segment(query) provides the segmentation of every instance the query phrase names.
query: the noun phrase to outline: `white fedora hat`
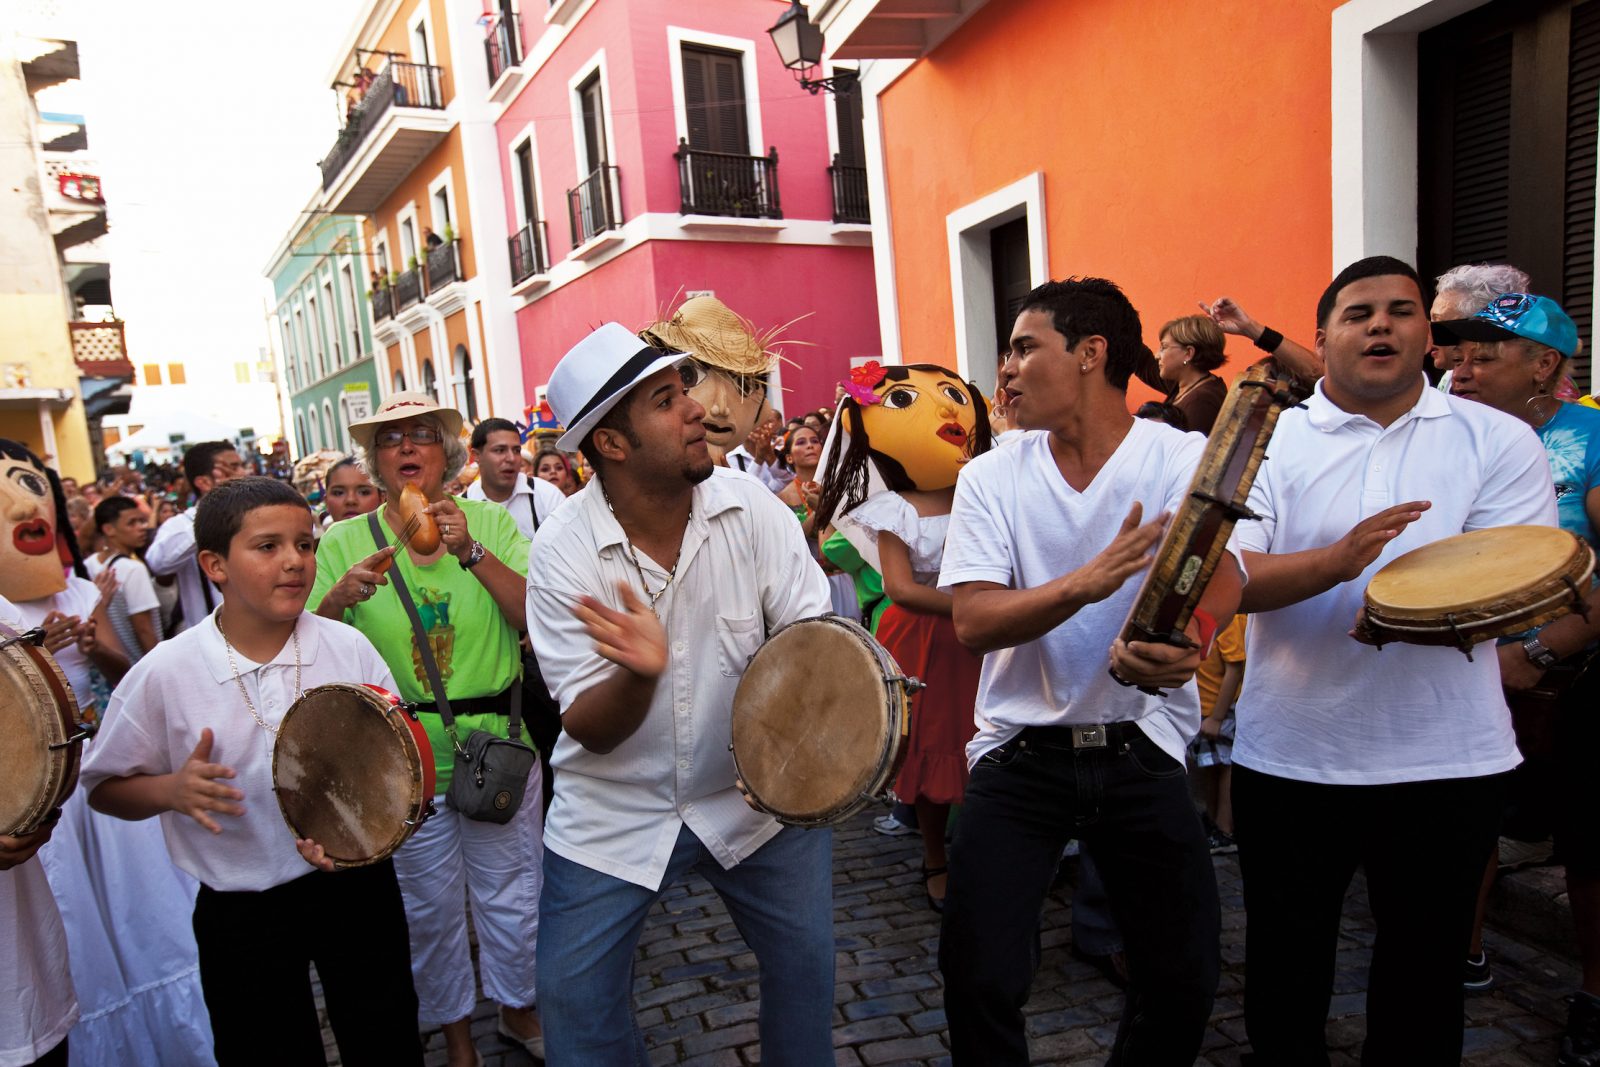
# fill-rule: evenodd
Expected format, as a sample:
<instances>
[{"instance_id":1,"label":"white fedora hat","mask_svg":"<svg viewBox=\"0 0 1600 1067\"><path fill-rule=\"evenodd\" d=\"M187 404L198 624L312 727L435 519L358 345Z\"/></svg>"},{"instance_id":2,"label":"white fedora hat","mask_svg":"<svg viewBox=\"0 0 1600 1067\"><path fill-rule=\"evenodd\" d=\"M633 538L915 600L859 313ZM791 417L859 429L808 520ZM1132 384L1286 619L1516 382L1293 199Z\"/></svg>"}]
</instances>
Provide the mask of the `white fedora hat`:
<instances>
[{"instance_id":1,"label":"white fedora hat","mask_svg":"<svg viewBox=\"0 0 1600 1067\"><path fill-rule=\"evenodd\" d=\"M687 358L688 353L664 350L648 344L619 323L609 322L596 329L563 356L551 376L546 397L558 422L567 428L557 442L559 450L575 452L597 422L640 381Z\"/></svg>"}]
</instances>

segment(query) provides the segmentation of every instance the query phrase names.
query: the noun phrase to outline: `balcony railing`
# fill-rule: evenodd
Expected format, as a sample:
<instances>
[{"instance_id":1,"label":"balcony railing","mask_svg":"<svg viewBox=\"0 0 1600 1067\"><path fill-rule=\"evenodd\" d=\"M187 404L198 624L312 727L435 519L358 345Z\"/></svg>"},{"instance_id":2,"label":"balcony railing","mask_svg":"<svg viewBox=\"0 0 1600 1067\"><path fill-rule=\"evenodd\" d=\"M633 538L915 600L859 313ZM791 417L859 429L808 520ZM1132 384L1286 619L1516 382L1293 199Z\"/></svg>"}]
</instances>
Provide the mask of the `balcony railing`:
<instances>
[{"instance_id":1,"label":"balcony railing","mask_svg":"<svg viewBox=\"0 0 1600 1067\"><path fill-rule=\"evenodd\" d=\"M679 165L681 200L680 213L688 214L777 219L782 218L777 181L778 158L775 147L765 156L751 156L706 151L692 148L681 138L674 157Z\"/></svg>"},{"instance_id":2,"label":"balcony railing","mask_svg":"<svg viewBox=\"0 0 1600 1067\"><path fill-rule=\"evenodd\" d=\"M509 18L498 17L487 27L484 44L490 85L494 84L506 70L517 66L521 60L521 41L520 13Z\"/></svg>"},{"instance_id":3,"label":"balcony railing","mask_svg":"<svg viewBox=\"0 0 1600 1067\"><path fill-rule=\"evenodd\" d=\"M531 221L508 240L511 271L513 285L518 284L530 277L547 272L549 268L548 247L544 223L540 221Z\"/></svg>"},{"instance_id":4,"label":"balcony railing","mask_svg":"<svg viewBox=\"0 0 1600 1067\"><path fill-rule=\"evenodd\" d=\"M374 321L383 321L394 317L393 288L385 287L373 291L371 298L372 302L373 315Z\"/></svg>"},{"instance_id":5,"label":"balcony railing","mask_svg":"<svg viewBox=\"0 0 1600 1067\"><path fill-rule=\"evenodd\" d=\"M832 164L828 169L831 180L833 200L833 220L835 224L848 223L869 224L871 220L867 184L866 167L841 164L836 153Z\"/></svg>"},{"instance_id":6,"label":"balcony railing","mask_svg":"<svg viewBox=\"0 0 1600 1067\"><path fill-rule=\"evenodd\" d=\"M80 373L90 377L133 377L135 373L127 354L124 322L78 322L69 322L75 362Z\"/></svg>"},{"instance_id":7,"label":"balcony railing","mask_svg":"<svg viewBox=\"0 0 1600 1067\"><path fill-rule=\"evenodd\" d=\"M427 291L432 293L462 278L459 241L453 240L428 250L426 260L426 271Z\"/></svg>"},{"instance_id":8,"label":"balcony railing","mask_svg":"<svg viewBox=\"0 0 1600 1067\"><path fill-rule=\"evenodd\" d=\"M580 246L607 230L621 227L619 169L614 165L602 164L575 188L568 191L569 213L574 247Z\"/></svg>"},{"instance_id":9,"label":"balcony railing","mask_svg":"<svg viewBox=\"0 0 1600 1067\"><path fill-rule=\"evenodd\" d=\"M403 310L420 302L422 293L422 269L416 268L400 272L391 289L393 296L393 309L396 314Z\"/></svg>"},{"instance_id":10,"label":"balcony railing","mask_svg":"<svg viewBox=\"0 0 1600 1067\"><path fill-rule=\"evenodd\" d=\"M438 66L391 61L376 78L360 101L349 113L345 127L340 131L333 148L321 162L324 189L329 189L391 107L443 110L442 69Z\"/></svg>"}]
</instances>

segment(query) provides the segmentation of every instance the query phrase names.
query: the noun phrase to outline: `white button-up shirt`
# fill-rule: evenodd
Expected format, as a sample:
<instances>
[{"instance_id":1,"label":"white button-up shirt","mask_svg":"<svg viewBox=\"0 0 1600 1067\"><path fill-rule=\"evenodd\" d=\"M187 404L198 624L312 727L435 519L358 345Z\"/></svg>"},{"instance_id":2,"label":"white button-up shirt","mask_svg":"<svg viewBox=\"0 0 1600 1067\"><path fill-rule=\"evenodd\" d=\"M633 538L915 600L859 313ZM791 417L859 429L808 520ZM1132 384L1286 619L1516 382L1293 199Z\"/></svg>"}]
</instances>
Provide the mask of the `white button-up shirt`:
<instances>
[{"instance_id":1,"label":"white button-up shirt","mask_svg":"<svg viewBox=\"0 0 1600 1067\"><path fill-rule=\"evenodd\" d=\"M1403 553L1464 531L1513 524L1557 525L1553 480L1539 439L1526 424L1497 410L1424 387L1414 407L1387 427L1333 405L1319 384L1304 408L1283 413L1250 494L1249 506L1262 520L1238 522L1230 546L1238 557L1243 552L1287 554L1332 544L1365 518L1398 504L1424 499L1433 505L1389 543L1362 575L1308 600L1251 618L1243 690L1238 702L1234 762L1277 777L1332 784L1379 784L1486 775L1512 769L1519 761L1493 644L1480 645L1470 663L1456 648L1389 643L1380 650L1349 638L1367 584L1378 569Z\"/></svg>"},{"instance_id":2,"label":"white button-up shirt","mask_svg":"<svg viewBox=\"0 0 1600 1067\"><path fill-rule=\"evenodd\" d=\"M222 603L222 593L201 575L198 564L194 527L194 507L163 522L144 556L146 564L153 573L162 576L175 574L183 618L177 632L187 629L210 615L215 606ZM211 606L206 603L206 591L210 593Z\"/></svg>"},{"instance_id":3,"label":"white button-up shirt","mask_svg":"<svg viewBox=\"0 0 1600 1067\"><path fill-rule=\"evenodd\" d=\"M523 535L531 541L537 529L567 498L557 487L548 481L519 474L513 486L512 494L504 501L494 501L509 511ZM473 500L488 500L480 475L467 489L463 496Z\"/></svg>"},{"instance_id":4,"label":"white button-up shirt","mask_svg":"<svg viewBox=\"0 0 1600 1067\"><path fill-rule=\"evenodd\" d=\"M168 774L182 768L206 727L214 732L211 761L231 767L237 776L226 783L243 792L244 816L215 816L223 831L215 836L187 815L169 811L159 816L172 861L207 886L223 891L260 891L293 880L313 870L299 854L275 798L272 773L273 734L259 726L239 693L240 680L262 721L277 728L296 699L296 648L290 639L269 664L257 664L236 651L237 681L221 634L211 617L192 628L160 644L137 663L115 690L98 734L88 745L79 788L87 792L114 777ZM298 623L301 692L326 683L371 683L396 693L393 677L370 641L353 627L303 612Z\"/></svg>"},{"instance_id":5,"label":"white button-up shirt","mask_svg":"<svg viewBox=\"0 0 1600 1067\"><path fill-rule=\"evenodd\" d=\"M563 732L554 749L555 795L546 823L546 847L574 862L647 888L659 888L680 830L685 823L725 868L731 868L775 835L781 827L772 817L751 811L737 791L731 745L733 695L749 659L772 631L791 622L824 614L831 606L827 581L811 557L794 514L753 478L720 468L693 490L692 516L684 534L675 576L640 551L636 570L626 538L595 479L538 530L530 567L527 605L530 633L547 683L564 712L585 691L618 667L601 657L573 611L583 594L620 609L616 583L625 581L646 604L652 591L667 589L654 606L668 637L668 664L639 729L609 754L592 753ZM795 714L803 714L803 696L795 693Z\"/></svg>"}]
</instances>

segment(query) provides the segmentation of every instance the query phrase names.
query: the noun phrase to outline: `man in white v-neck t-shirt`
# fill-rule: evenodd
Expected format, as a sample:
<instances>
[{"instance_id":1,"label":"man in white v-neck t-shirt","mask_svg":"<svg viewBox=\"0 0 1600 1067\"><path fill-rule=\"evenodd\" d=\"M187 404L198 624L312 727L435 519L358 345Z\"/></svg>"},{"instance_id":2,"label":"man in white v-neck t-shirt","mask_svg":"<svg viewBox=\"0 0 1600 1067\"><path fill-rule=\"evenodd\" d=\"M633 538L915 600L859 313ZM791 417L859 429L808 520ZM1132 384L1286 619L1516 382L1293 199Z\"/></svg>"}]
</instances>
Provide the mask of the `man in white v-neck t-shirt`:
<instances>
[{"instance_id":1,"label":"man in white v-neck t-shirt","mask_svg":"<svg viewBox=\"0 0 1600 1067\"><path fill-rule=\"evenodd\" d=\"M966 752L973 769L954 843L940 952L954 1065L1004 1067L1029 1063L1022 1011L1032 979L1037 918L1063 845L1078 837L1099 868L1124 939L1130 977L1127 1006L1108 1063L1144 1067L1193 1063L1199 1049L1220 972L1218 896L1207 845L1184 774L1184 748L1199 727L1199 703L1191 678L1218 626L1227 624L1237 603L1241 576L1231 556L1225 556L1188 631L1197 648L1122 643L1118 638L1164 525L1163 517L1181 504L1204 448L1204 438L1129 416L1125 388L1139 359L1149 359L1137 312L1115 285L1100 278L1043 284L1028 295L1012 332L1011 353L1000 373L1013 424L1027 431L1015 443L970 461L959 478L939 584L953 594L957 636L985 655L977 701L977 735ZM1129 682L1167 691L1163 697L1117 683L1107 666Z\"/></svg>"}]
</instances>

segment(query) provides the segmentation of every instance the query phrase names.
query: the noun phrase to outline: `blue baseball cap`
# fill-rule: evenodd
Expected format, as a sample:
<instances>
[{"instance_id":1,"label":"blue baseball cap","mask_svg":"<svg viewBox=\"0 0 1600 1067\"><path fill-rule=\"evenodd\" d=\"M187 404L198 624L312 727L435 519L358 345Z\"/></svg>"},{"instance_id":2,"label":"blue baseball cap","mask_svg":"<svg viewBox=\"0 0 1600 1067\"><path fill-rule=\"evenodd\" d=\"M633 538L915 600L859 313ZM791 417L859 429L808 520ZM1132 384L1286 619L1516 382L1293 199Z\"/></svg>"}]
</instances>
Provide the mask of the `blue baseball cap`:
<instances>
[{"instance_id":1,"label":"blue baseball cap","mask_svg":"<svg viewBox=\"0 0 1600 1067\"><path fill-rule=\"evenodd\" d=\"M1452 345L1464 340L1489 342L1517 338L1528 340L1554 349L1569 358L1578 350L1578 335L1574 322L1555 301L1547 297L1521 293L1506 293L1496 298L1471 318L1437 322L1431 327L1435 344Z\"/></svg>"}]
</instances>

